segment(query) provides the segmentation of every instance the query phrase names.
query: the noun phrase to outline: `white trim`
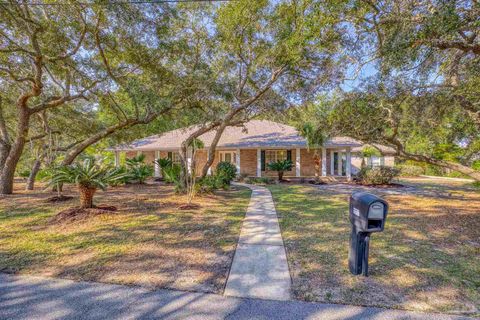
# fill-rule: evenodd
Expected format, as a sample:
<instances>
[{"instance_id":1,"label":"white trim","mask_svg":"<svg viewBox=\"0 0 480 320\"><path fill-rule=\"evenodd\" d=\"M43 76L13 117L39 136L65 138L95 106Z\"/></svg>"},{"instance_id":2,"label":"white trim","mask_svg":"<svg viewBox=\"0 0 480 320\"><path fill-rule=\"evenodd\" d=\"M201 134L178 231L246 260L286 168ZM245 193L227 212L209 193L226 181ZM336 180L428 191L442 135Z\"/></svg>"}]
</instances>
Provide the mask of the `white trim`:
<instances>
[{"instance_id":1,"label":"white trim","mask_svg":"<svg viewBox=\"0 0 480 320\"><path fill-rule=\"evenodd\" d=\"M240 163L241 165L240 158L240 150L238 147L236 150L236 163L237 175L240 175L241 174L241 170Z\"/></svg>"},{"instance_id":2,"label":"white trim","mask_svg":"<svg viewBox=\"0 0 480 320\"><path fill-rule=\"evenodd\" d=\"M300 155L301 157L300 151L301 153L300 148L296 148L295 151L296 156L295 167L296 173L296 177L300 177L301 175L301 160Z\"/></svg>"},{"instance_id":3,"label":"white trim","mask_svg":"<svg viewBox=\"0 0 480 320\"><path fill-rule=\"evenodd\" d=\"M154 167L154 175L155 177L159 177L161 176L161 172L160 167L157 162L158 159L160 159L160 151L156 150L155 152Z\"/></svg>"},{"instance_id":4,"label":"white trim","mask_svg":"<svg viewBox=\"0 0 480 320\"><path fill-rule=\"evenodd\" d=\"M261 150L259 147L257 150L257 177L261 177Z\"/></svg>"},{"instance_id":5,"label":"white trim","mask_svg":"<svg viewBox=\"0 0 480 320\"><path fill-rule=\"evenodd\" d=\"M351 149L349 148L347 148L346 153L346 175L348 180L350 181L351 179Z\"/></svg>"},{"instance_id":6,"label":"white trim","mask_svg":"<svg viewBox=\"0 0 480 320\"><path fill-rule=\"evenodd\" d=\"M334 161L334 152L332 149L330 152L330 173L333 177L334 173L335 166Z\"/></svg>"},{"instance_id":7,"label":"white trim","mask_svg":"<svg viewBox=\"0 0 480 320\"><path fill-rule=\"evenodd\" d=\"M324 178L327 174L326 159L326 148L322 148L322 161L321 165L322 171L322 175Z\"/></svg>"}]
</instances>

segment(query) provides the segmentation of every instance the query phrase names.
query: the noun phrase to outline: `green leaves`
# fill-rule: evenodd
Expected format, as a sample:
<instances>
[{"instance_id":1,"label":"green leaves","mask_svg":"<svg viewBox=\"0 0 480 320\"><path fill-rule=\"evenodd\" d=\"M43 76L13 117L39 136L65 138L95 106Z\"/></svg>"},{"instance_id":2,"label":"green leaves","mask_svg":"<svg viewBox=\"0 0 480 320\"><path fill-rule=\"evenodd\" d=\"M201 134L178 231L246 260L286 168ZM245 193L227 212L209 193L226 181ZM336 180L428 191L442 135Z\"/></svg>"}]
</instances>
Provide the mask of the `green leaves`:
<instances>
[{"instance_id":1,"label":"green leaves","mask_svg":"<svg viewBox=\"0 0 480 320\"><path fill-rule=\"evenodd\" d=\"M293 165L292 161L290 160L279 160L277 161L268 163L267 165L270 170L279 172L288 171L292 169Z\"/></svg>"},{"instance_id":2,"label":"green leaves","mask_svg":"<svg viewBox=\"0 0 480 320\"><path fill-rule=\"evenodd\" d=\"M105 190L107 186L116 182L124 178L126 174L120 170L109 166L97 164L95 160L91 158L88 158L83 161L75 164L54 169L49 184L54 186L65 183L77 184L87 188L98 188Z\"/></svg>"}]
</instances>

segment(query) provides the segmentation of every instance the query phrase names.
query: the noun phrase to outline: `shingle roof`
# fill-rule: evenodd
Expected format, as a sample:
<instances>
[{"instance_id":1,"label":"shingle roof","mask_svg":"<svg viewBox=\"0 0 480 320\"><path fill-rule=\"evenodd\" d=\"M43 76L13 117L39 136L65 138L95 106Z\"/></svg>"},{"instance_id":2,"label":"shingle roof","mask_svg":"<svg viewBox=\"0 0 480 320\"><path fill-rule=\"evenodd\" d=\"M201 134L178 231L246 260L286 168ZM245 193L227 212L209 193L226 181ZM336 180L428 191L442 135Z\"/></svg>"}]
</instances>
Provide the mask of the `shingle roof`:
<instances>
[{"instance_id":1,"label":"shingle roof","mask_svg":"<svg viewBox=\"0 0 480 320\"><path fill-rule=\"evenodd\" d=\"M227 127L222 135L217 146L219 148L252 148L275 147L306 147L306 141L298 132L294 127L275 122L264 120L252 120L241 126ZM163 150L178 150L183 142L199 126L191 126L191 127L173 130L160 135L156 135L137 140L128 145L124 145L118 146L112 149L121 151L132 150L140 151ZM356 147L362 144L356 140L348 137L333 137L326 142L325 147ZM199 137L208 149L215 135L215 131L211 131Z\"/></svg>"}]
</instances>

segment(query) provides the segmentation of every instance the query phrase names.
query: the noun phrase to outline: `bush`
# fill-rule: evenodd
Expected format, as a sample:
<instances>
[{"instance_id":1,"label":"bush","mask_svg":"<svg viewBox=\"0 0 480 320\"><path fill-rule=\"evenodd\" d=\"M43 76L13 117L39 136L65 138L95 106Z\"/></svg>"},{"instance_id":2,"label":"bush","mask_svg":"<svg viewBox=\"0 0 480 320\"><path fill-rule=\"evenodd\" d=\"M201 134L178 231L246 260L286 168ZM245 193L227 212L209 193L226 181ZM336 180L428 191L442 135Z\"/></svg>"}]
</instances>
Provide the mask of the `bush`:
<instances>
[{"instance_id":1,"label":"bush","mask_svg":"<svg viewBox=\"0 0 480 320\"><path fill-rule=\"evenodd\" d=\"M250 177L246 179L245 182L249 184L263 184L261 185L269 184L273 184L275 183L274 179L273 179L269 177Z\"/></svg>"},{"instance_id":2,"label":"bush","mask_svg":"<svg viewBox=\"0 0 480 320\"><path fill-rule=\"evenodd\" d=\"M180 180L181 166L178 164L173 164L172 166L166 167L163 171L163 177L166 183L173 183L178 184Z\"/></svg>"},{"instance_id":3,"label":"bush","mask_svg":"<svg viewBox=\"0 0 480 320\"><path fill-rule=\"evenodd\" d=\"M404 164L406 165L397 165L396 168L400 170L400 176L408 177L412 177L416 176L423 175L425 171L423 167L414 165L408 165Z\"/></svg>"},{"instance_id":4,"label":"bush","mask_svg":"<svg viewBox=\"0 0 480 320\"><path fill-rule=\"evenodd\" d=\"M18 173L20 177L24 178L28 178L30 174L30 170L26 169L25 169L23 170L22 170Z\"/></svg>"},{"instance_id":5,"label":"bush","mask_svg":"<svg viewBox=\"0 0 480 320\"><path fill-rule=\"evenodd\" d=\"M480 192L480 181L476 181L472 183L472 185L474 188L479 190Z\"/></svg>"},{"instance_id":6,"label":"bush","mask_svg":"<svg viewBox=\"0 0 480 320\"><path fill-rule=\"evenodd\" d=\"M390 184L392 180L400 174L400 170L398 168L382 166L372 168L365 168L361 169L357 176L358 180L363 184L368 185L375 185Z\"/></svg>"},{"instance_id":7,"label":"bush","mask_svg":"<svg viewBox=\"0 0 480 320\"><path fill-rule=\"evenodd\" d=\"M134 182L144 184L147 178L153 175L154 171L153 166L144 163L145 155L142 154L135 157L126 160L127 169L128 173L128 182Z\"/></svg>"},{"instance_id":8,"label":"bush","mask_svg":"<svg viewBox=\"0 0 480 320\"><path fill-rule=\"evenodd\" d=\"M217 165L216 169L215 174L223 183L223 184L230 185L231 181L236 177L236 166L228 162L219 162Z\"/></svg>"},{"instance_id":9,"label":"bush","mask_svg":"<svg viewBox=\"0 0 480 320\"><path fill-rule=\"evenodd\" d=\"M111 182L112 187L113 186L117 186L122 185L129 183L132 180L128 170L125 166L121 166L117 168L118 173L120 173L122 174L122 178L119 179Z\"/></svg>"},{"instance_id":10,"label":"bush","mask_svg":"<svg viewBox=\"0 0 480 320\"><path fill-rule=\"evenodd\" d=\"M198 180L196 184L197 192L200 193L212 193L216 190L220 188L227 189L228 185L224 183L223 179L217 175L208 175L203 178Z\"/></svg>"},{"instance_id":11,"label":"bush","mask_svg":"<svg viewBox=\"0 0 480 320\"><path fill-rule=\"evenodd\" d=\"M173 165L173 161L169 158L159 158L161 159L157 159L155 162L160 168L162 176L163 177L164 175L165 169L170 167Z\"/></svg>"}]
</instances>

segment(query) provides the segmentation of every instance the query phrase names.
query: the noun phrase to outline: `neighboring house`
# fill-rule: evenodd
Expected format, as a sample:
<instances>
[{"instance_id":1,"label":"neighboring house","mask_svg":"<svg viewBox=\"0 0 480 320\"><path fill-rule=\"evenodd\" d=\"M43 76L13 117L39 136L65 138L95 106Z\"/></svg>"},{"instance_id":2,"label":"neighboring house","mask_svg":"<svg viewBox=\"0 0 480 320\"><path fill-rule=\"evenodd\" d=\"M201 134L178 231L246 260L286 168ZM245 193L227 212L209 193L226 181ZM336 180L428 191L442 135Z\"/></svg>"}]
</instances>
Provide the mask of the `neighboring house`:
<instances>
[{"instance_id":1,"label":"neighboring house","mask_svg":"<svg viewBox=\"0 0 480 320\"><path fill-rule=\"evenodd\" d=\"M378 144L367 144L362 146L352 148L352 173L355 174L360 170L363 160L365 165L372 168L380 166L389 166L393 167L395 164L395 149L390 147ZM363 148L367 146L372 147L379 151L379 155L374 155L367 157L363 157L362 152Z\"/></svg>"},{"instance_id":2,"label":"neighboring house","mask_svg":"<svg viewBox=\"0 0 480 320\"><path fill-rule=\"evenodd\" d=\"M212 168L220 161L228 161L235 165L241 175L258 177L269 176L275 176L276 172L269 171L267 164L273 161L289 159L294 163L291 171L285 173L284 177L315 177L315 166L318 162L321 176L345 176L350 179L352 172L352 150L361 146L360 142L348 137L335 137L328 140L321 149L317 151L307 149L306 141L294 127L266 120L252 120L241 126L227 127L218 143ZM180 162L179 152L182 142L199 126L192 126L187 128L174 130L158 135L148 137L135 141L131 144L114 148L116 164L120 163L120 152L125 152L127 158L143 153L146 157L146 161L152 163L155 159L169 157L175 162ZM216 131L211 131L199 137L205 148L196 152L196 172L200 172L207 159L207 152ZM160 171L157 166L155 172L158 177Z\"/></svg>"}]
</instances>

